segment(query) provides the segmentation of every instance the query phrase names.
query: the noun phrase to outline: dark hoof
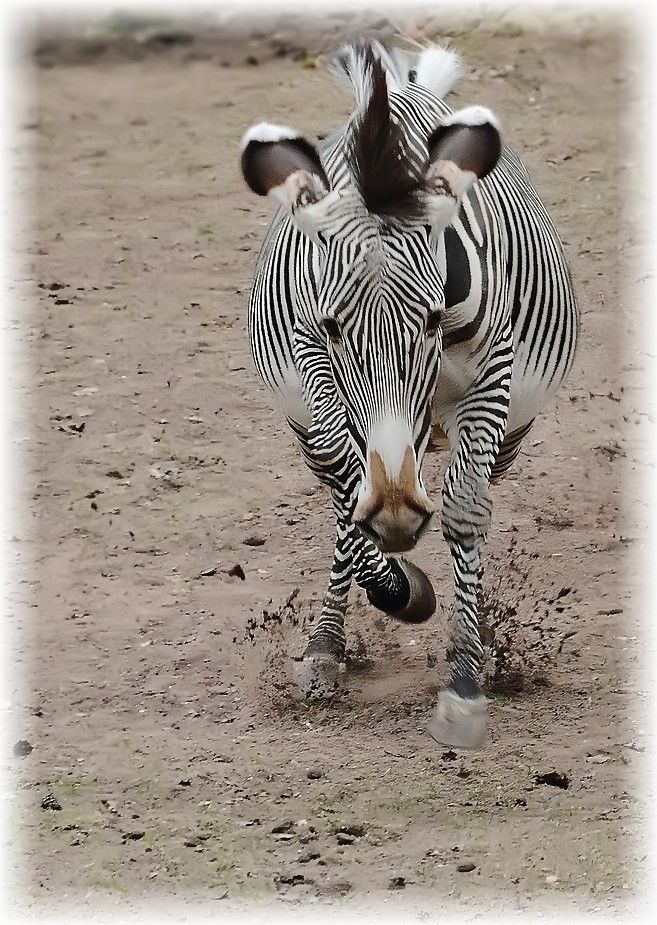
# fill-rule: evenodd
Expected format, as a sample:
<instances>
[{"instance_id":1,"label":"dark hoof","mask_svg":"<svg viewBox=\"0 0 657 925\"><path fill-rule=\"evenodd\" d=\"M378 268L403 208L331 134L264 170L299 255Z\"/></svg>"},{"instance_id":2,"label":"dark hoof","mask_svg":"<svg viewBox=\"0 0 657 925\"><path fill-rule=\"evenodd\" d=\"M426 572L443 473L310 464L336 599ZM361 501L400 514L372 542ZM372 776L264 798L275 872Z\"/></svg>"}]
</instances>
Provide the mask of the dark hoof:
<instances>
[{"instance_id":1,"label":"dark hoof","mask_svg":"<svg viewBox=\"0 0 657 925\"><path fill-rule=\"evenodd\" d=\"M417 624L425 622L433 615L436 609L436 599L434 590L430 581L423 571L409 561L402 559L397 559L397 564L407 579L410 591L408 602L404 608L389 611L389 615L405 623Z\"/></svg>"}]
</instances>

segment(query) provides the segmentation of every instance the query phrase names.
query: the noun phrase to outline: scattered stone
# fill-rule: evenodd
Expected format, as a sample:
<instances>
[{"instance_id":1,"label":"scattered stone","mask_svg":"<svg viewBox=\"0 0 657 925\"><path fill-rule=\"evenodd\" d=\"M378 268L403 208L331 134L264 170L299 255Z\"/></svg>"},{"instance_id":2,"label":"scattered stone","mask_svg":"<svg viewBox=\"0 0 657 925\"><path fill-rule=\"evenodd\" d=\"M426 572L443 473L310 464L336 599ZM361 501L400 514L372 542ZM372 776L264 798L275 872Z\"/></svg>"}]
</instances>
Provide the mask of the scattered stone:
<instances>
[{"instance_id":1,"label":"scattered stone","mask_svg":"<svg viewBox=\"0 0 657 925\"><path fill-rule=\"evenodd\" d=\"M303 874L294 874L292 875L279 875L274 877L275 885L279 888L282 886L295 886L306 882Z\"/></svg>"},{"instance_id":2,"label":"scattered stone","mask_svg":"<svg viewBox=\"0 0 657 925\"><path fill-rule=\"evenodd\" d=\"M441 760L447 760L452 761L456 760L457 756L456 752L451 749L441 754Z\"/></svg>"},{"instance_id":3,"label":"scattered stone","mask_svg":"<svg viewBox=\"0 0 657 925\"><path fill-rule=\"evenodd\" d=\"M346 834L356 838L360 838L364 836L366 832L366 828L365 825L356 823L351 823L349 824L336 826L333 830L333 834Z\"/></svg>"},{"instance_id":4,"label":"scattered stone","mask_svg":"<svg viewBox=\"0 0 657 925\"><path fill-rule=\"evenodd\" d=\"M124 843L129 840L136 841L141 840L145 835L145 831L139 830L141 831L134 831L126 832L122 833L122 838Z\"/></svg>"},{"instance_id":5,"label":"scattered stone","mask_svg":"<svg viewBox=\"0 0 657 925\"><path fill-rule=\"evenodd\" d=\"M568 789L570 781L566 774L554 771L552 771L545 774L534 775L535 782L538 784L543 784L553 786L562 789Z\"/></svg>"},{"instance_id":6,"label":"scattered stone","mask_svg":"<svg viewBox=\"0 0 657 925\"><path fill-rule=\"evenodd\" d=\"M320 858L320 853L315 851L309 851L299 856L298 862L304 864L316 860Z\"/></svg>"},{"instance_id":7,"label":"scattered stone","mask_svg":"<svg viewBox=\"0 0 657 925\"><path fill-rule=\"evenodd\" d=\"M19 740L14 744L13 748L13 752L14 756L19 757L25 757L29 755L33 750L33 746L26 740Z\"/></svg>"},{"instance_id":8,"label":"scattered stone","mask_svg":"<svg viewBox=\"0 0 657 925\"><path fill-rule=\"evenodd\" d=\"M228 570L227 574L233 577L237 577L244 582L246 576L242 567L238 562L232 568Z\"/></svg>"},{"instance_id":9,"label":"scattered stone","mask_svg":"<svg viewBox=\"0 0 657 925\"><path fill-rule=\"evenodd\" d=\"M158 27L150 29L146 29L142 32L135 35L135 40L140 44L150 48L154 48L167 47L191 44L194 40L194 34L187 30L174 27Z\"/></svg>"},{"instance_id":10,"label":"scattered stone","mask_svg":"<svg viewBox=\"0 0 657 925\"><path fill-rule=\"evenodd\" d=\"M316 769L312 769L307 771L307 778L313 780L317 780L323 778L323 771Z\"/></svg>"},{"instance_id":11,"label":"scattered stone","mask_svg":"<svg viewBox=\"0 0 657 925\"><path fill-rule=\"evenodd\" d=\"M120 815L120 813L116 806L116 805L113 801L106 799L102 799L101 802L102 807L111 813L116 815Z\"/></svg>"},{"instance_id":12,"label":"scattered stone","mask_svg":"<svg viewBox=\"0 0 657 925\"><path fill-rule=\"evenodd\" d=\"M263 538L255 535L246 538L242 541L244 546L245 545L252 547L259 547L265 544L266 540Z\"/></svg>"},{"instance_id":13,"label":"scattered stone","mask_svg":"<svg viewBox=\"0 0 657 925\"><path fill-rule=\"evenodd\" d=\"M199 836L191 836L184 841L184 846L194 848L202 847L202 843L203 839Z\"/></svg>"},{"instance_id":14,"label":"scattered stone","mask_svg":"<svg viewBox=\"0 0 657 925\"><path fill-rule=\"evenodd\" d=\"M277 824L271 830L272 834L276 834L287 833L291 832L294 828L295 824L292 820Z\"/></svg>"},{"instance_id":15,"label":"scattered stone","mask_svg":"<svg viewBox=\"0 0 657 925\"><path fill-rule=\"evenodd\" d=\"M389 890L397 890L404 889L406 885L406 879L402 876L397 876L392 878L389 882L388 887Z\"/></svg>"},{"instance_id":16,"label":"scattered stone","mask_svg":"<svg viewBox=\"0 0 657 925\"><path fill-rule=\"evenodd\" d=\"M120 471L116 469L111 469L106 472L105 475L110 478L119 479L123 479L124 477Z\"/></svg>"},{"instance_id":17,"label":"scattered stone","mask_svg":"<svg viewBox=\"0 0 657 925\"><path fill-rule=\"evenodd\" d=\"M214 576L217 572L217 568L216 566L201 571L199 574L199 578L202 577L209 577Z\"/></svg>"},{"instance_id":18,"label":"scattered stone","mask_svg":"<svg viewBox=\"0 0 657 925\"><path fill-rule=\"evenodd\" d=\"M178 782L179 786L186 787L190 787L191 785L191 780L189 779L183 779Z\"/></svg>"},{"instance_id":19,"label":"scattered stone","mask_svg":"<svg viewBox=\"0 0 657 925\"><path fill-rule=\"evenodd\" d=\"M344 896L352 890L353 886L351 882L346 880L342 881L336 881L320 886L317 890L318 894L328 898L333 897L340 897Z\"/></svg>"},{"instance_id":20,"label":"scattered stone","mask_svg":"<svg viewBox=\"0 0 657 925\"><path fill-rule=\"evenodd\" d=\"M456 776L463 779L467 779L471 775L472 771L465 769L462 765Z\"/></svg>"},{"instance_id":21,"label":"scattered stone","mask_svg":"<svg viewBox=\"0 0 657 925\"><path fill-rule=\"evenodd\" d=\"M527 803L526 799L522 798L516 798L515 801L514 805L526 807Z\"/></svg>"},{"instance_id":22,"label":"scattered stone","mask_svg":"<svg viewBox=\"0 0 657 925\"><path fill-rule=\"evenodd\" d=\"M336 834L337 841L339 845L351 845L356 841L355 836L341 831Z\"/></svg>"},{"instance_id":23,"label":"scattered stone","mask_svg":"<svg viewBox=\"0 0 657 925\"><path fill-rule=\"evenodd\" d=\"M472 862L464 862L457 865L457 871L464 873L475 871L477 865Z\"/></svg>"},{"instance_id":24,"label":"scattered stone","mask_svg":"<svg viewBox=\"0 0 657 925\"><path fill-rule=\"evenodd\" d=\"M646 748L645 746L632 742L623 744L623 747L635 751L639 753L645 752Z\"/></svg>"},{"instance_id":25,"label":"scattered stone","mask_svg":"<svg viewBox=\"0 0 657 925\"><path fill-rule=\"evenodd\" d=\"M49 793L43 799L41 802L41 808L45 810L51 810L58 811L62 810L62 806L53 794Z\"/></svg>"}]
</instances>

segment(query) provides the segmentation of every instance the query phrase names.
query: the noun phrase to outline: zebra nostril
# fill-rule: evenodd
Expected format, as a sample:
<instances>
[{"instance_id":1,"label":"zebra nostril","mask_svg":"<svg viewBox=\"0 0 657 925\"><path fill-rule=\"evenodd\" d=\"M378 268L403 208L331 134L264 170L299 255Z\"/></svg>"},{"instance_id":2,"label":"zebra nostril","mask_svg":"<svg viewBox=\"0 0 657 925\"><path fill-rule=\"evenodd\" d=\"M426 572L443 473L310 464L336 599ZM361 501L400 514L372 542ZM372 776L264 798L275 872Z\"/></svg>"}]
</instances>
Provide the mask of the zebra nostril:
<instances>
[{"instance_id":1,"label":"zebra nostril","mask_svg":"<svg viewBox=\"0 0 657 925\"><path fill-rule=\"evenodd\" d=\"M366 520L355 522L355 525L362 534L376 545L380 544L381 538L377 532Z\"/></svg>"},{"instance_id":2,"label":"zebra nostril","mask_svg":"<svg viewBox=\"0 0 657 925\"><path fill-rule=\"evenodd\" d=\"M433 511L425 515L419 527L415 533L414 536L415 541L417 542L427 530L429 526L433 516Z\"/></svg>"}]
</instances>

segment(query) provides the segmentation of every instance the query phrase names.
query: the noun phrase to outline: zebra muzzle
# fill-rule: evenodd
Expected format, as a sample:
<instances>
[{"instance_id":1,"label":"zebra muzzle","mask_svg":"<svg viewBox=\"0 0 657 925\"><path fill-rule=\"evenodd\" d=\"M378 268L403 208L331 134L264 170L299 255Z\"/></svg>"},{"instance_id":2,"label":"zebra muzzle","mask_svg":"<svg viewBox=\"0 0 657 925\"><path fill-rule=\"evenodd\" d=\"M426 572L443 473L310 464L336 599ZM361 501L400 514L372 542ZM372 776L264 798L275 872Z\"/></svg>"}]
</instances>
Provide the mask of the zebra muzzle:
<instances>
[{"instance_id":1,"label":"zebra muzzle","mask_svg":"<svg viewBox=\"0 0 657 925\"><path fill-rule=\"evenodd\" d=\"M429 525L434 509L419 481L417 464L413 448L409 445L405 450L401 467L398 472L394 464L390 464L392 475L388 472L384 458L378 450L370 450L367 476L360 493L359 500L353 515L353 522L363 534L377 546L381 552L391 554L407 552L413 549Z\"/></svg>"}]
</instances>

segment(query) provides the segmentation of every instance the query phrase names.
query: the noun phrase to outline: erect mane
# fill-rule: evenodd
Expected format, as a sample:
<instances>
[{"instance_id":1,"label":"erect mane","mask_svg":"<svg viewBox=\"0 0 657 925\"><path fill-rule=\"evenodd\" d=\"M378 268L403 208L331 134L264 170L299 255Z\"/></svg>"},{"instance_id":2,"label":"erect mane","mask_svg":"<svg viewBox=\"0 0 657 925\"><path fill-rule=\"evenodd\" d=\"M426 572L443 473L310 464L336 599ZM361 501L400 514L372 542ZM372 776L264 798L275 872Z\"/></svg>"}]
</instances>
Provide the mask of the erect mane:
<instances>
[{"instance_id":1,"label":"erect mane","mask_svg":"<svg viewBox=\"0 0 657 925\"><path fill-rule=\"evenodd\" d=\"M424 173L427 163L419 164L409 157L402 125L391 117L385 68L368 43L360 47L362 72L369 94L367 102L363 101L348 129L346 143L346 157L360 193L368 210L380 216L420 220L425 211L423 193L425 189Z\"/></svg>"}]
</instances>

